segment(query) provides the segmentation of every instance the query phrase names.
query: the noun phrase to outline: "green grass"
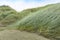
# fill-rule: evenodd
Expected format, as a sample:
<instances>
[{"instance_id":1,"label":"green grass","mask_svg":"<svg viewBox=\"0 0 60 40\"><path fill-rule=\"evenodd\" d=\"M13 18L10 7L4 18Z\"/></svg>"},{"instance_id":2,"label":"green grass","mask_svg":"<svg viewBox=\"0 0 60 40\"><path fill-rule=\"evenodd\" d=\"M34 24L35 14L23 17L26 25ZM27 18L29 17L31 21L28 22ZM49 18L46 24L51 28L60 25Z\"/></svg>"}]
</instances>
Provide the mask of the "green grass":
<instances>
[{"instance_id":1,"label":"green grass","mask_svg":"<svg viewBox=\"0 0 60 40\"><path fill-rule=\"evenodd\" d=\"M24 30L30 32L34 32L42 35L48 38L51 38L60 39L60 38L58 38L56 37L60 37L60 4L53 4L55 5L51 5L43 9L37 11L37 12L29 14L29 15L22 19L17 22L15 22L17 23L11 26L14 27L12 26L16 27L15 26L19 28L17 29L24 31Z\"/></svg>"},{"instance_id":2,"label":"green grass","mask_svg":"<svg viewBox=\"0 0 60 40\"><path fill-rule=\"evenodd\" d=\"M60 40L60 3L56 3L58 4L45 5L47 6L35 8L31 9L23 10L24 11L17 13L19 12L17 12L13 9L8 6L1 6L0 9L0 27L1 27L7 27L2 29L2 28L1 29L1 30L6 29L12 30L10 29L14 30L12 29L17 29L21 31L25 31L32 32L39 34L43 36L51 39L52 38L57 39L55 40Z\"/></svg>"}]
</instances>

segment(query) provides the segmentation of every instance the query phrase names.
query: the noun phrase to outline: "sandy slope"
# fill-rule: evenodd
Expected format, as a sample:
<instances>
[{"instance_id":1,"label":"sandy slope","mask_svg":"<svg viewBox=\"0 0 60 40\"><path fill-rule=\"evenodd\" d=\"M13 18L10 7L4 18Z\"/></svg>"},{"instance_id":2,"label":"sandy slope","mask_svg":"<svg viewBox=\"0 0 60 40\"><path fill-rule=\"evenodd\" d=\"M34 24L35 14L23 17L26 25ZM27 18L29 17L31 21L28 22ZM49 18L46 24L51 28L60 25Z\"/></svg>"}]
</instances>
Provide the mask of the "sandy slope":
<instances>
[{"instance_id":1,"label":"sandy slope","mask_svg":"<svg viewBox=\"0 0 60 40\"><path fill-rule=\"evenodd\" d=\"M50 40L43 37L33 33L23 32L16 30L3 30L5 31L1 31L0 34L0 40Z\"/></svg>"}]
</instances>

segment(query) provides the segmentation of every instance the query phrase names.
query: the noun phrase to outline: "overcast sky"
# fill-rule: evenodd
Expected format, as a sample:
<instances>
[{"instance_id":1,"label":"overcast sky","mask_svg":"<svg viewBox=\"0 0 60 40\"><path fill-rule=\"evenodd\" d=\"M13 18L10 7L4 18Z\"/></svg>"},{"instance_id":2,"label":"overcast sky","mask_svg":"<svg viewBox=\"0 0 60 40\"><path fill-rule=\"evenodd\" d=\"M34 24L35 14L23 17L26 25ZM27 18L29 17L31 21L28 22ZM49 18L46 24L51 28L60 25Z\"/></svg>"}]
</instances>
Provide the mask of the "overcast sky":
<instances>
[{"instance_id":1,"label":"overcast sky","mask_svg":"<svg viewBox=\"0 0 60 40\"><path fill-rule=\"evenodd\" d=\"M18 11L24 10L25 9L37 7L42 6L49 4L56 3L60 3L60 0L0 0L0 5L8 5L14 9Z\"/></svg>"}]
</instances>

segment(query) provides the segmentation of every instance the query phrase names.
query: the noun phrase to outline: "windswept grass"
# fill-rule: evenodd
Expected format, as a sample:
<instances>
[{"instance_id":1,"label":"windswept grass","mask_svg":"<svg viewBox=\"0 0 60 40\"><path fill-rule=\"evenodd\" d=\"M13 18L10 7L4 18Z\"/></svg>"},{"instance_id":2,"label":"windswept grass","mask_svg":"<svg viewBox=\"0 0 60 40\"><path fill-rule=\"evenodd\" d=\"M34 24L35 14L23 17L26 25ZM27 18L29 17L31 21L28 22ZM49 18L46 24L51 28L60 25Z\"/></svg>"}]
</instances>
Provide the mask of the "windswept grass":
<instances>
[{"instance_id":1,"label":"windswept grass","mask_svg":"<svg viewBox=\"0 0 60 40\"><path fill-rule=\"evenodd\" d=\"M42 35L48 38L60 39L60 4L53 4L55 5L51 5L43 9L31 14L32 15L29 15L17 22L16 21L17 24L12 25L18 27L19 31L20 30L31 32L34 32Z\"/></svg>"},{"instance_id":2,"label":"windswept grass","mask_svg":"<svg viewBox=\"0 0 60 40\"><path fill-rule=\"evenodd\" d=\"M47 5L47 6L35 8L31 9L23 10L22 12L18 13L13 9L9 8L11 7L5 6L1 6L0 9L0 14L1 12L0 17L0 27L7 27L4 29L17 29L21 31L35 32L36 33L45 37L52 39L53 38L57 40L60 40L60 3L56 3L58 4ZM2 8L2 9L1 10L1 8ZM4 12L3 13L3 11L4 11ZM16 38L16 40L17 40L17 39Z\"/></svg>"}]
</instances>

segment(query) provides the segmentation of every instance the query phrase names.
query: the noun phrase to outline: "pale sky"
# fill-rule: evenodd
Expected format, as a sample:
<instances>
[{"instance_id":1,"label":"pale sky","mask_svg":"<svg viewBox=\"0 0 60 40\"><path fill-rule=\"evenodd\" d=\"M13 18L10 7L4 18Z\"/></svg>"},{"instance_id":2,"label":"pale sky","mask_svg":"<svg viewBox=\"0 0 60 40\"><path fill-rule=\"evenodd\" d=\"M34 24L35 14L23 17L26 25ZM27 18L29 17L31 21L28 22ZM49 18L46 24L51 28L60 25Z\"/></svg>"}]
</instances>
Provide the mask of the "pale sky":
<instances>
[{"instance_id":1,"label":"pale sky","mask_svg":"<svg viewBox=\"0 0 60 40\"><path fill-rule=\"evenodd\" d=\"M25 9L37 7L43 6L49 4L56 3L60 3L60 0L0 0L0 6L3 5L8 5L17 11L21 11Z\"/></svg>"}]
</instances>

